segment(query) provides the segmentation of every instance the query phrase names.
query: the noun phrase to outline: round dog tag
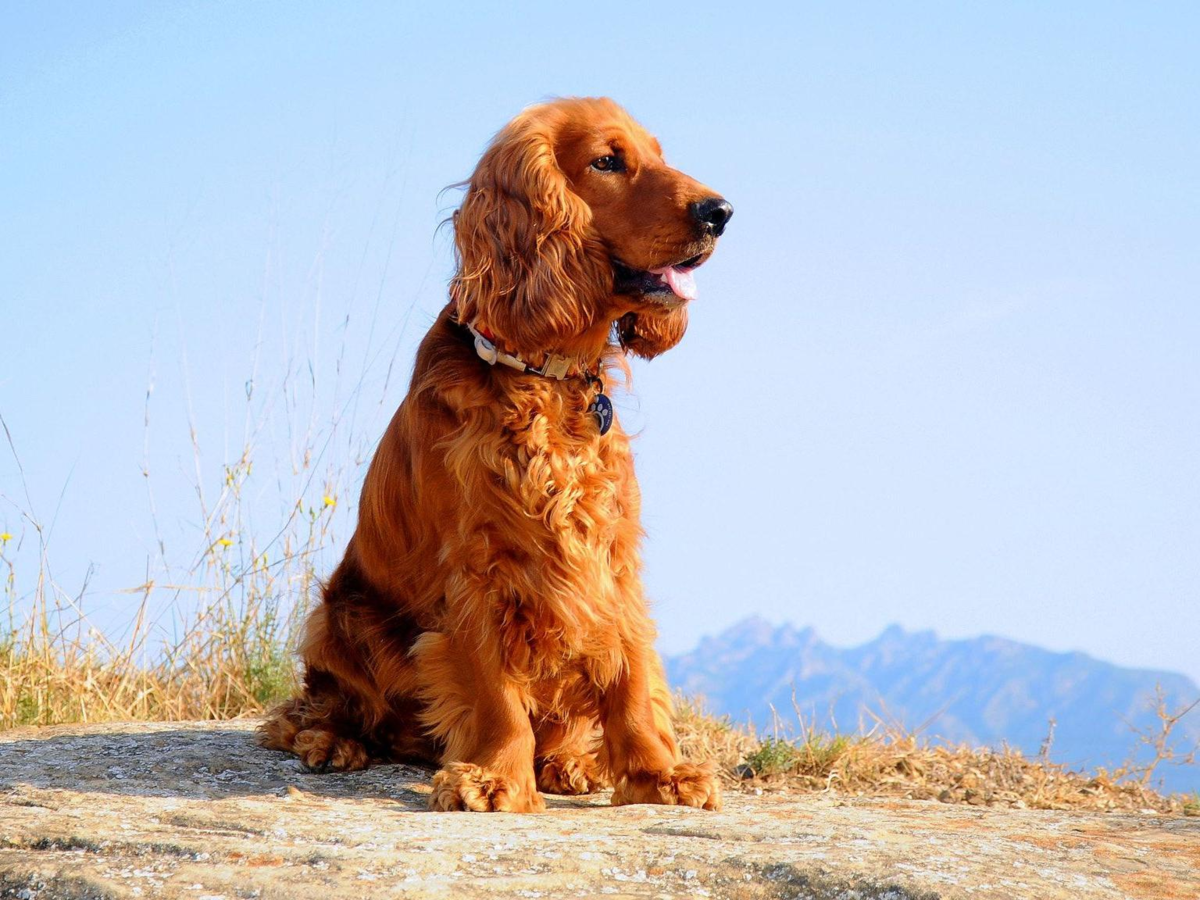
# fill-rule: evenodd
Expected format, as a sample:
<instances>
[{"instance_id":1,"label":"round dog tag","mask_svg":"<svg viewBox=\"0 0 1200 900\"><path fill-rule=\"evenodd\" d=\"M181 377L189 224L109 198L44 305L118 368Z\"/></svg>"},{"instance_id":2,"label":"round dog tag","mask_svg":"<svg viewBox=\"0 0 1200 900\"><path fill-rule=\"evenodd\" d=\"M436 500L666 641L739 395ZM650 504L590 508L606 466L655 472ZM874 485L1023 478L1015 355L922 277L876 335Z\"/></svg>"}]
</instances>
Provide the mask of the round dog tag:
<instances>
[{"instance_id":1,"label":"round dog tag","mask_svg":"<svg viewBox=\"0 0 1200 900\"><path fill-rule=\"evenodd\" d=\"M593 415L596 420L600 435L605 435L610 429L615 415L611 401L602 391L595 398L586 410Z\"/></svg>"}]
</instances>

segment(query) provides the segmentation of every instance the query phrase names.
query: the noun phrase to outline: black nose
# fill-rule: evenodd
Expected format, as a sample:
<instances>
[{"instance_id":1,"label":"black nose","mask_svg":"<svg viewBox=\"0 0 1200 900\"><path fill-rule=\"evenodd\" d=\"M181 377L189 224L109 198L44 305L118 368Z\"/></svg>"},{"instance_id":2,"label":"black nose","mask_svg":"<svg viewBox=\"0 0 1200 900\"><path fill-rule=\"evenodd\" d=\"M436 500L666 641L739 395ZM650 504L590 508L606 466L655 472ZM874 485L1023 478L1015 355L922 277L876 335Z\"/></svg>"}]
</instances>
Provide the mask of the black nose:
<instances>
[{"instance_id":1,"label":"black nose","mask_svg":"<svg viewBox=\"0 0 1200 900\"><path fill-rule=\"evenodd\" d=\"M689 208L692 216L706 231L714 236L720 236L733 214L733 206L722 197L712 197L704 200L693 202Z\"/></svg>"}]
</instances>

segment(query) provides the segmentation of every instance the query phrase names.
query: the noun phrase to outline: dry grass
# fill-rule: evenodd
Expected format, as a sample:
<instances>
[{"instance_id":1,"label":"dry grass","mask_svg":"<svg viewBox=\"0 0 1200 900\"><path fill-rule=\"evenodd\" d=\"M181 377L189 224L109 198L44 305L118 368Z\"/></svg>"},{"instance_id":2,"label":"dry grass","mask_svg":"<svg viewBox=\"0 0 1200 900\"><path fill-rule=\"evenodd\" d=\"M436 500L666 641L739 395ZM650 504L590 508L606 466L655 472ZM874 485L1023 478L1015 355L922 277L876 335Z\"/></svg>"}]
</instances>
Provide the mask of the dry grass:
<instances>
[{"instance_id":1,"label":"dry grass","mask_svg":"<svg viewBox=\"0 0 1200 900\"><path fill-rule=\"evenodd\" d=\"M0 728L81 722L220 719L259 713L292 691L297 677L291 651L320 572L328 572L338 542L334 524L347 518L337 502L356 479L367 445L355 429L356 416L383 415L389 381L383 377L378 399L366 397L365 383L379 384L378 369L391 373L396 357L373 347L378 309L352 330L349 309L321 357L285 330L275 339L263 330L275 291L285 321L313 321L320 336L320 278L297 299L283 291L273 243L264 265L258 333L247 336L251 367L228 406L221 434L204 439L192 409L186 345L179 347L188 433L168 435L167 448L183 453L153 454L154 343L150 349L151 377L145 393L142 473L148 517L152 533L143 583L103 599L127 612L97 628L84 605L93 599L88 582L68 590L55 577L50 526L38 515L15 439L0 415L0 460L18 474L19 496L0 493L0 604L7 607L7 623L0 617ZM164 476L152 470L151 459L178 462L191 460L165 476L172 484L162 494L191 500L160 513L156 493ZM324 265L324 244L312 262L318 276ZM330 365L335 375L324 383L316 376ZM363 357L359 372L348 364L358 354ZM399 336L393 327L387 343L398 347ZM212 444L222 448L216 464Z\"/></svg>"},{"instance_id":2,"label":"dry grass","mask_svg":"<svg viewBox=\"0 0 1200 900\"><path fill-rule=\"evenodd\" d=\"M17 602L15 568L0 542L0 565L5 566L9 627L0 633L0 727L137 720L221 719L259 712L289 692L295 684L294 664L290 654L304 605L292 599L308 597L316 580L307 553L326 538L321 510L299 511L293 529L300 537L298 553L288 539L274 564L249 541L241 546L235 538L214 536L184 585L147 583L131 591L140 601L125 639L117 643L89 624L78 597L66 596L44 577L36 579L33 597L23 605ZM149 613L161 602L176 610L182 596L194 600L191 614L172 618L167 629L153 626ZM215 534L225 535L220 514L213 521ZM20 605L26 611L19 622L15 611ZM33 527L39 540L43 530Z\"/></svg>"},{"instance_id":3,"label":"dry grass","mask_svg":"<svg viewBox=\"0 0 1200 900\"><path fill-rule=\"evenodd\" d=\"M799 738L755 737L750 729L739 729L729 721L706 714L700 704L678 697L677 726L685 756L717 759L727 786L742 790L785 791L928 800L984 806L1042 809L1080 809L1110 811L1151 810L1167 814L1200 815L1200 796L1164 796L1151 789L1141 776L1145 767L1124 767L1116 771L1078 772L1040 757L1029 758L1013 748L991 749L930 743L896 729L862 736L830 735L801 727Z\"/></svg>"},{"instance_id":4,"label":"dry grass","mask_svg":"<svg viewBox=\"0 0 1200 900\"><path fill-rule=\"evenodd\" d=\"M277 466L254 470L253 455L262 422L248 426L245 445L237 461L221 466L219 482L205 491L196 428L190 430L197 479L192 485L197 506L184 565L171 565L150 494L158 569L143 584L120 593L135 604L117 640L91 623L84 607L89 585L67 593L52 576L49 530L34 512L27 486L23 505L0 495L19 514L20 534L0 530L0 565L8 626L0 625L0 729L19 726L118 721L224 719L263 711L293 689L297 673L290 651L317 580L316 569L335 542L332 528L340 477L328 469L318 478L321 455L308 450L294 455L291 471L281 475ZM265 485L283 485L286 499L260 541L250 524L248 494L262 495ZM12 460L24 483L24 469L6 422L0 424ZM148 463L143 470L149 487Z\"/></svg>"}]
</instances>

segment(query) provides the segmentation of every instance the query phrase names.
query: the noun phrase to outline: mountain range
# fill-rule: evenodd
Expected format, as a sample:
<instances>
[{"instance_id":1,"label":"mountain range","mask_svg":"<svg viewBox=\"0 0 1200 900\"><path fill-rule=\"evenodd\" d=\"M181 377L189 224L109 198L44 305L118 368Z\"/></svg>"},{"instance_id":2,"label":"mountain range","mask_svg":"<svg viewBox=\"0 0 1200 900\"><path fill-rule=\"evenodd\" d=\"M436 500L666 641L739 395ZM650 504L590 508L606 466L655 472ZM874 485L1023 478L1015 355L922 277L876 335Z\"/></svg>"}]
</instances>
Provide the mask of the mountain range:
<instances>
[{"instance_id":1,"label":"mountain range","mask_svg":"<svg viewBox=\"0 0 1200 900\"><path fill-rule=\"evenodd\" d=\"M800 724L844 732L868 730L878 722L917 731L931 739L982 746L1010 745L1029 755L1037 754L1055 722L1049 758L1076 768L1116 767L1131 757L1143 763L1154 755L1139 743L1135 729L1156 732L1160 722L1154 711L1156 690L1161 687L1170 710L1178 710L1200 698L1198 685L1182 674L1120 667L1077 652L1059 653L991 635L965 640L941 640L931 631L908 632L895 624L861 647L840 648L824 643L812 629L749 618L714 637L707 637L691 652L663 658L671 685L687 694L703 697L710 711L753 724L761 735L781 726L795 734ZM1160 765L1152 783L1167 791L1200 792L1200 763L1188 766ZM1199 706L1181 720L1174 732L1175 746L1185 752L1200 745L1200 710Z\"/></svg>"}]
</instances>

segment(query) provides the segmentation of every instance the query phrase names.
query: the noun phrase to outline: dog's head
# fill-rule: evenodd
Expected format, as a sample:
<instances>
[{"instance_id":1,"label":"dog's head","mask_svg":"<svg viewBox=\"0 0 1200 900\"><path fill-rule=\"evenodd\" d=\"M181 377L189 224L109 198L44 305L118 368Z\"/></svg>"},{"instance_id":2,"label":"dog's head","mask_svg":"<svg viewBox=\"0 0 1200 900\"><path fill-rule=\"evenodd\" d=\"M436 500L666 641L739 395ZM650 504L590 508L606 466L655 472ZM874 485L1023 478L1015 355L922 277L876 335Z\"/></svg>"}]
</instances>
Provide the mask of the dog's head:
<instances>
[{"instance_id":1,"label":"dog's head","mask_svg":"<svg viewBox=\"0 0 1200 900\"><path fill-rule=\"evenodd\" d=\"M492 333L499 342L516 351L582 352L609 333L614 323L623 346L649 359L680 341L687 324L686 304L696 295L693 271L709 258L732 213L732 206L715 192L664 163L659 142L609 99L565 99L527 109L498 133L478 164L454 223L459 267L451 288L460 318Z\"/></svg>"}]
</instances>

